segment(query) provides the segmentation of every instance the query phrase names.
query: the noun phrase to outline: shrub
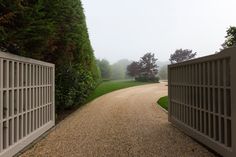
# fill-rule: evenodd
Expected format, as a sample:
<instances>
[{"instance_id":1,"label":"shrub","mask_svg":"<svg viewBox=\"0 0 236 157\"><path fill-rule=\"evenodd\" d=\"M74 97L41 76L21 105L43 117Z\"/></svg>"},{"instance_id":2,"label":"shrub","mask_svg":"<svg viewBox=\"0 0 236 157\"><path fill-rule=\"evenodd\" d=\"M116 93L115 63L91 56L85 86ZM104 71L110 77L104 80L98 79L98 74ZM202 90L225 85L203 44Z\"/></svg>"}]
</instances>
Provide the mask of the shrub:
<instances>
[{"instance_id":1,"label":"shrub","mask_svg":"<svg viewBox=\"0 0 236 157\"><path fill-rule=\"evenodd\" d=\"M84 70L81 66L77 66L65 65L58 68L56 75L56 106L57 110L66 109L73 107L75 105L79 105L83 103L89 95L91 91L95 87L96 83L92 76L92 73L86 70Z\"/></svg>"},{"instance_id":2,"label":"shrub","mask_svg":"<svg viewBox=\"0 0 236 157\"><path fill-rule=\"evenodd\" d=\"M151 77L151 78L143 76L138 76L140 77L135 77L136 82L137 81L144 82L151 82L158 83L160 79L159 77Z\"/></svg>"}]
</instances>

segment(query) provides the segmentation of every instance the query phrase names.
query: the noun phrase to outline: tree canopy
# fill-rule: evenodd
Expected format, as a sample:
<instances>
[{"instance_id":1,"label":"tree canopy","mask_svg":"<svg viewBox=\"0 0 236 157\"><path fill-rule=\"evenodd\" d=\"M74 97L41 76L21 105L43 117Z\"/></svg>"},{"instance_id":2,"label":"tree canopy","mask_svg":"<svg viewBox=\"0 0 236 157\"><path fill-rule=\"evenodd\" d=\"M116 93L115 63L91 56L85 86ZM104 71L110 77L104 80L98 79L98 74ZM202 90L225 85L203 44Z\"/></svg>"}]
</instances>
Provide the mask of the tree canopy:
<instances>
[{"instance_id":1,"label":"tree canopy","mask_svg":"<svg viewBox=\"0 0 236 157\"><path fill-rule=\"evenodd\" d=\"M153 53L154 54L150 53L146 53L143 57L142 56L139 62L140 68L140 74L149 78L152 78L156 76L158 72L158 68L157 70L158 67L156 63L157 60L159 60L155 58L155 54Z\"/></svg>"},{"instance_id":2,"label":"tree canopy","mask_svg":"<svg viewBox=\"0 0 236 157\"><path fill-rule=\"evenodd\" d=\"M135 62L133 62L129 65L127 67L127 74L132 77L138 77L140 69L140 67L139 62L133 61Z\"/></svg>"},{"instance_id":3,"label":"tree canopy","mask_svg":"<svg viewBox=\"0 0 236 157\"><path fill-rule=\"evenodd\" d=\"M158 72L158 68L157 63L156 63L158 59L156 58L154 53L147 53L142 57L140 58L139 62L132 62L131 64L127 66L127 72L129 76L135 77L136 80L141 81L149 81L158 82L159 80L159 78L157 76Z\"/></svg>"},{"instance_id":4,"label":"tree canopy","mask_svg":"<svg viewBox=\"0 0 236 157\"><path fill-rule=\"evenodd\" d=\"M197 53L192 51L193 50L185 49L177 49L174 53L170 55L170 59L169 59L172 64L175 63L177 63L189 60L193 58L196 58L194 57L198 54Z\"/></svg>"},{"instance_id":5,"label":"tree canopy","mask_svg":"<svg viewBox=\"0 0 236 157\"><path fill-rule=\"evenodd\" d=\"M226 39L224 43L222 45L223 48L227 48L232 46L236 46L236 27L231 26L226 32L227 34L225 37Z\"/></svg>"}]
</instances>

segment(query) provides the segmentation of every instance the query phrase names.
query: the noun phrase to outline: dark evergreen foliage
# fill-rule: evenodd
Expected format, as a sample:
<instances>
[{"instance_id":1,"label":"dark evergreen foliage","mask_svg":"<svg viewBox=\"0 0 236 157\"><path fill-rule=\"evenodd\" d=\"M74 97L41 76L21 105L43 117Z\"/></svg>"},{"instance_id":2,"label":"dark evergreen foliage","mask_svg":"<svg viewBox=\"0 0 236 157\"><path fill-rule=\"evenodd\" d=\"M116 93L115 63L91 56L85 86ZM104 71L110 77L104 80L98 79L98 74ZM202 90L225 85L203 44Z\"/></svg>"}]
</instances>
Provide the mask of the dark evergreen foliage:
<instances>
[{"instance_id":1,"label":"dark evergreen foliage","mask_svg":"<svg viewBox=\"0 0 236 157\"><path fill-rule=\"evenodd\" d=\"M0 0L0 49L11 53L42 60L54 63L56 68L56 102L57 108L63 108L82 103L88 95L90 90L94 87L97 79L99 78L98 71L89 38L85 18L80 0Z\"/></svg>"}]
</instances>

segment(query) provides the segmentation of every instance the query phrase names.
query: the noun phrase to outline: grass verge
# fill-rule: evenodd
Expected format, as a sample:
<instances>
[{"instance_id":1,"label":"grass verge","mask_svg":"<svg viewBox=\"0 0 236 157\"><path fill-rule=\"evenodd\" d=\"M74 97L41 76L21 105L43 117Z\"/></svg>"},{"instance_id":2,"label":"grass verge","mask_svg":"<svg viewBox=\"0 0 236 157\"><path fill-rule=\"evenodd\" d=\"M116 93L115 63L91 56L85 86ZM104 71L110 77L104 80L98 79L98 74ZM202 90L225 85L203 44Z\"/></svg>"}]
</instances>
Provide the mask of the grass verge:
<instances>
[{"instance_id":1,"label":"grass verge","mask_svg":"<svg viewBox=\"0 0 236 157\"><path fill-rule=\"evenodd\" d=\"M132 80L114 80L112 81L105 81L103 82L99 85L98 86L92 93L89 97L87 101L88 102L94 100L94 99L103 95L111 92L117 90L121 89L135 86L149 84L145 82L139 82Z\"/></svg>"},{"instance_id":2,"label":"grass verge","mask_svg":"<svg viewBox=\"0 0 236 157\"><path fill-rule=\"evenodd\" d=\"M166 97L161 97L157 102L158 106L159 105L166 110L168 110L168 96L164 96Z\"/></svg>"}]
</instances>

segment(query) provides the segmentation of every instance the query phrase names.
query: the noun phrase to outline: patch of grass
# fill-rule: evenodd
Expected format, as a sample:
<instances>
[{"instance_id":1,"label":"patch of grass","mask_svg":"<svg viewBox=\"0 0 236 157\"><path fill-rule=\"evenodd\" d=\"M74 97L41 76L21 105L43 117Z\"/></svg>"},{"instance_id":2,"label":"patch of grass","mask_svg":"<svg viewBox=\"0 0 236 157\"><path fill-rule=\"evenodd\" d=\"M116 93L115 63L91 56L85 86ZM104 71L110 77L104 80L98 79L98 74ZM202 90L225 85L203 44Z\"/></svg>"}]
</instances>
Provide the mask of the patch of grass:
<instances>
[{"instance_id":1,"label":"patch of grass","mask_svg":"<svg viewBox=\"0 0 236 157\"><path fill-rule=\"evenodd\" d=\"M166 96L161 98L157 101L158 105L159 105L163 108L167 110L168 110L168 96Z\"/></svg>"},{"instance_id":2,"label":"patch of grass","mask_svg":"<svg viewBox=\"0 0 236 157\"><path fill-rule=\"evenodd\" d=\"M132 80L114 80L112 81L104 81L99 85L97 87L92 93L89 97L87 101L88 102L95 99L96 98L108 93L112 92L113 91L121 89L135 86L147 84L146 82L139 82Z\"/></svg>"}]
</instances>

